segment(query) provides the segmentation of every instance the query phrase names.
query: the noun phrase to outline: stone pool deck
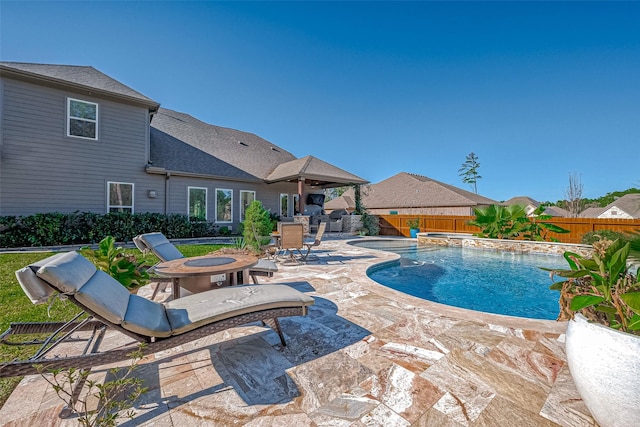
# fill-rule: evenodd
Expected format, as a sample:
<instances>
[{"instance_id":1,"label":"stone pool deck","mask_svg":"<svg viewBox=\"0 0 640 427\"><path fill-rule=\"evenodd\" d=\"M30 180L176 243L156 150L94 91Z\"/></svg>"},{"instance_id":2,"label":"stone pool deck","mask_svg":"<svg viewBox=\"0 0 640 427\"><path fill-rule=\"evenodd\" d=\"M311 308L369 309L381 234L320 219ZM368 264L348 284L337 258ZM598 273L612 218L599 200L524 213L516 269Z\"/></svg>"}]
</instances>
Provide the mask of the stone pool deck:
<instances>
[{"instance_id":1,"label":"stone pool deck","mask_svg":"<svg viewBox=\"0 0 640 427\"><path fill-rule=\"evenodd\" d=\"M424 301L381 286L366 277L366 269L373 264L396 259L396 255L347 245L345 239L325 240L313 252L318 257L301 266L279 265L279 272L269 282L286 283L317 298L308 316L282 319L281 323L289 345L281 348L276 333L257 324L233 329L145 358L136 372L150 390L135 404L136 418L121 424L127 426L411 426L596 426L577 393L565 362L563 323L531 320L473 312ZM77 426L77 420L56 417L63 406L47 383L37 375L24 378L0 411L0 423L4 426ZM117 345L124 337L112 332L107 338L111 345ZM105 377L104 369L93 369L97 378ZM150 289L141 289L140 294L150 295Z\"/></svg>"}]
</instances>

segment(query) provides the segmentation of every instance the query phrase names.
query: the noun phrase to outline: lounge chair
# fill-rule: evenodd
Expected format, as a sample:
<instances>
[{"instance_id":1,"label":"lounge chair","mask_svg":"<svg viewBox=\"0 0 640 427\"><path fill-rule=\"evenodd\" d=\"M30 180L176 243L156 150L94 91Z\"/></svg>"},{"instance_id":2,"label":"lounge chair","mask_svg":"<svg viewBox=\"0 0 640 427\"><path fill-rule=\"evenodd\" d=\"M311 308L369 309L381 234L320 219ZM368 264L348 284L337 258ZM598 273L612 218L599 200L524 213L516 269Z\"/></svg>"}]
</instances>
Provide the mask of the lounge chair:
<instances>
[{"instance_id":1,"label":"lounge chair","mask_svg":"<svg viewBox=\"0 0 640 427\"><path fill-rule=\"evenodd\" d=\"M162 233L157 232L153 233L148 233L139 235L133 238L134 244L143 252L150 251L159 258L162 262L171 261L180 258L184 258L184 256ZM278 269L276 265L273 261L265 259L259 259L257 264L249 269L249 274L254 284L258 283L257 276L263 276L272 277ZM159 284L154 290L153 299L161 286L166 287L166 284L163 285Z\"/></svg>"},{"instance_id":2,"label":"lounge chair","mask_svg":"<svg viewBox=\"0 0 640 427\"><path fill-rule=\"evenodd\" d=\"M128 359L131 352L138 348L135 344L104 351L98 349L107 328L116 330L145 345L142 354L150 354L171 348L226 329L258 321L271 327L278 333L282 346L287 345L278 321L279 317L307 315L307 307L315 303L312 298L286 285L270 284L227 287L191 295L161 304L131 293L111 276L96 267L76 251L58 254L18 270L16 276L24 291L34 304L43 303L56 293L62 294L84 311L66 323L27 323L11 324L10 328L0 336L0 342L7 344L43 344L34 356L26 360L0 363L0 377L20 376L38 373L33 364L41 364L47 370L73 367L83 369ZM81 355L47 357L60 343L79 340L72 335L79 331L93 331ZM37 333L52 333L45 341L15 342L10 337Z\"/></svg>"},{"instance_id":3,"label":"lounge chair","mask_svg":"<svg viewBox=\"0 0 640 427\"><path fill-rule=\"evenodd\" d=\"M302 261L306 261L311 252L312 248L320 245L326 228L327 222L321 222L318 227L318 231L313 239L305 239L303 243L306 249L306 253L301 253Z\"/></svg>"}]
</instances>

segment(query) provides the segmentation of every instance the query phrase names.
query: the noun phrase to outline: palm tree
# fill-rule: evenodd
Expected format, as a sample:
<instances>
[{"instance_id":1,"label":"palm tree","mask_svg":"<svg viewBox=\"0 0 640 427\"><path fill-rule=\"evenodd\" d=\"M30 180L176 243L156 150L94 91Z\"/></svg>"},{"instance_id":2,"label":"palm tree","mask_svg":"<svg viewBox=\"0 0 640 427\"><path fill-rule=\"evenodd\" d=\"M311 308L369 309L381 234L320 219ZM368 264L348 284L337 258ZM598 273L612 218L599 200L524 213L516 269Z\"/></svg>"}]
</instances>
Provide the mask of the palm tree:
<instances>
[{"instance_id":1,"label":"palm tree","mask_svg":"<svg viewBox=\"0 0 640 427\"><path fill-rule=\"evenodd\" d=\"M478 159L474 152L472 152L466 156L466 159L462 166L459 170L459 176L463 176L462 180L464 183L473 185L474 193L477 194L477 180L482 178L478 173L478 169L480 166Z\"/></svg>"}]
</instances>

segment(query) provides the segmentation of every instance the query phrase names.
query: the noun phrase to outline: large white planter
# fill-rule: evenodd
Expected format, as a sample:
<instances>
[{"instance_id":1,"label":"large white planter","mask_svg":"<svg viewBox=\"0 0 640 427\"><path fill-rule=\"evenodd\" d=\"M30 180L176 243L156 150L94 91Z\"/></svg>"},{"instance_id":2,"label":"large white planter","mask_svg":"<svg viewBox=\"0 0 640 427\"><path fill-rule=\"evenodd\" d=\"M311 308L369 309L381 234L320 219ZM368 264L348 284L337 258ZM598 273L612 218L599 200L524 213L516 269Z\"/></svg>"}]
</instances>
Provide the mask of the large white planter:
<instances>
[{"instance_id":1,"label":"large white planter","mask_svg":"<svg viewBox=\"0 0 640 427\"><path fill-rule=\"evenodd\" d=\"M640 426L640 337L617 331L599 324L589 323L583 315L576 315L574 321L569 321L566 334L566 349L568 365L574 382L581 397L593 416L601 427L627 426Z\"/></svg>"}]
</instances>

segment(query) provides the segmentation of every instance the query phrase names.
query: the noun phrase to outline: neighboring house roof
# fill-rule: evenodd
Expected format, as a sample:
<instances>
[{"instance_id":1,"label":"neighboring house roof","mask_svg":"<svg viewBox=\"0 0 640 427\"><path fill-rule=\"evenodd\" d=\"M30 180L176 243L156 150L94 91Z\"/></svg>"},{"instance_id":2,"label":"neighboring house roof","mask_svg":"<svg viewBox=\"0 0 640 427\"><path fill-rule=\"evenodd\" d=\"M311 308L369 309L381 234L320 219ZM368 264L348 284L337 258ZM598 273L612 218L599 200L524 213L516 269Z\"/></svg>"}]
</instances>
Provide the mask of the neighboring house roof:
<instances>
[{"instance_id":1,"label":"neighboring house roof","mask_svg":"<svg viewBox=\"0 0 640 427\"><path fill-rule=\"evenodd\" d=\"M355 208L355 201L351 196L342 194L344 195L325 202L324 207L325 210L338 210L343 209L349 211L353 211Z\"/></svg>"},{"instance_id":2,"label":"neighboring house roof","mask_svg":"<svg viewBox=\"0 0 640 427\"><path fill-rule=\"evenodd\" d=\"M363 190L362 201L367 208L404 208L474 206L498 204L498 202L480 195L419 175L402 172L376 184L372 184ZM353 190L349 189L343 196L353 197Z\"/></svg>"},{"instance_id":3,"label":"neighboring house roof","mask_svg":"<svg viewBox=\"0 0 640 427\"><path fill-rule=\"evenodd\" d=\"M78 89L87 90L105 95L109 95L147 105L153 111L158 109L159 103L145 96L125 85L90 66L79 66L9 62L0 62L0 70L3 75L30 79L74 87Z\"/></svg>"},{"instance_id":4,"label":"neighboring house roof","mask_svg":"<svg viewBox=\"0 0 640 427\"><path fill-rule=\"evenodd\" d=\"M549 215L555 217L569 217L569 213L570 212L565 209L555 206L547 206L545 209L544 214Z\"/></svg>"},{"instance_id":5,"label":"neighboring house roof","mask_svg":"<svg viewBox=\"0 0 640 427\"><path fill-rule=\"evenodd\" d=\"M187 114L160 108L151 123L151 160L153 168L161 168L172 171L242 180L264 180L279 165L296 159L294 155L255 134L223 127L207 124Z\"/></svg>"},{"instance_id":6,"label":"neighboring house roof","mask_svg":"<svg viewBox=\"0 0 640 427\"><path fill-rule=\"evenodd\" d=\"M530 213L528 210L527 215L533 214L531 213L540 206L540 202L539 202L532 198L527 196L516 196L502 203L502 205L506 206L519 205L526 207L530 207ZM548 215L554 217L569 217L569 212L562 208L554 206L547 206L544 210L543 214Z\"/></svg>"},{"instance_id":7,"label":"neighboring house roof","mask_svg":"<svg viewBox=\"0 0 640 427\"><path fill-rule=\"evenodd\" d=\"M329 186L337 186L349 184L366 184L368 181L312 156L307 156L302 158L289 161L289 162L278 165L266 179L268 183L287 181L297 181L304 178L306 184L310 185Z\"/></svg>"},{"instance_id":8,"label":"neighboring house roof","mask_svg":"<svg viewBox=\"0 0 640 427\"><path fill-rule=\"evenodd\" d=\"M502 203L504 206L519 205L525 206L530 205L536 208L540 205L540 203L532 198L527 196L516 196Z\"/></svg>"},{"instance_id":9,"label":"neighboring house roof","mask_svg":"<svg viewBox=\"0 0 640 427\"><path fill-rule=\"evenodd\" d=\"M627 194L615 200L611 203L605 207L603 213L610 210L610 209L615 208L625 213L633 218L640 218L640 193L630 193L632 194Z\"/></svg>"},{"instance_id":10,"label":"neighboring house roof","mask_svg":"<svg viewBox=\"0 0 640 427\"><path fill-rule=\"evenodd\" d=\"M591 207L586 209L579 213L579 217L584 218L596 218L603 213L606 209L607 208L599 207Z\"/></svg>"}]
</instances>

